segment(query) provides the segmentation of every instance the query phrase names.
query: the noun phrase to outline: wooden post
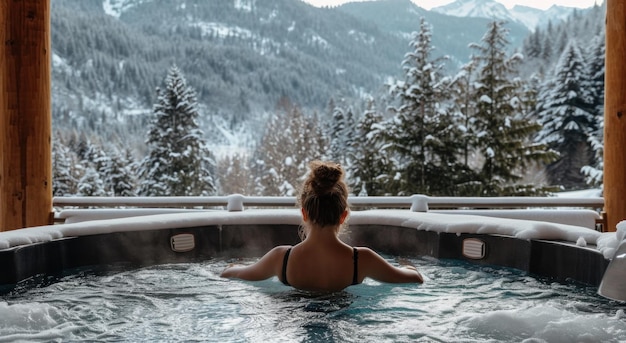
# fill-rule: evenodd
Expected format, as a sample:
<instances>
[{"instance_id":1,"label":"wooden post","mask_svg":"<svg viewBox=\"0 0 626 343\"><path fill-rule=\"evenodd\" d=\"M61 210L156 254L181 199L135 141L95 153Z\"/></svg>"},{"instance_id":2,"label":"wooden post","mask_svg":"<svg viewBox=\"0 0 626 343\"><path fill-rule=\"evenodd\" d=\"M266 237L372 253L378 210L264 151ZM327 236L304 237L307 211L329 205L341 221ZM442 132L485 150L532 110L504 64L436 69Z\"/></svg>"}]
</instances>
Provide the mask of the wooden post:
<instances>
[{"instance_id":1,"label":"wooden post","mask_svg":"<svg viewBox=\"0 0 626 343\"><path fill-rule=\"evenodd\" d=\"M606 27L606 53L605 86L605 117L604 140L604 194L608 225L607 231L615 231L617 223L626 219L626 3L622 0L607 0Z\"/></svg>"},{"instance_id":2,"label":"wooden post","mask_svg":"<svg viewBox=\"0 0 626 343\"><path fill-rule=\"evenodd\" d=\"M0 231L49 224L52 207L51 143L51 56L50 33L50 0L0 0L0 107Z\"/></svg>"}]
</instances>

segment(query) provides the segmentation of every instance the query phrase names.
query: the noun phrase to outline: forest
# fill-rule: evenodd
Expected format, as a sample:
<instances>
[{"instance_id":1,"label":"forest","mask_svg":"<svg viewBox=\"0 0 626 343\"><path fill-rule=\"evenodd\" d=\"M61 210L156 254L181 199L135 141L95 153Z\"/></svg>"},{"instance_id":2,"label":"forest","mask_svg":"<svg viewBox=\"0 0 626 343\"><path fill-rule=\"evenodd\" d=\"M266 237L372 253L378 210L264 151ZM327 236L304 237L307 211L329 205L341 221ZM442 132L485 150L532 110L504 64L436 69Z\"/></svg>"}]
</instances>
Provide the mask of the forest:
<instances>
[{"instance_id":1,"label":"forest","mask_svg":"<svg viewBox=\"0 0 626 343\"><path fill-rule=\"evenodd\" d=\"M134 90L150 98L156 98L149 115L126 118L123 125L111 124L120 131L105 137L72 125L58 125L68 113L57 109L53 146L54 196L125 196L242 194L247 195L295 195L310 162L316 159L333 160L344 166L352 193L356 195L403 195L418 194L456 196L548 195L558 191L601 186L602 174L604 59L604 8L596 7L586 13L576 13L566 22L537 29L527 37L520 51L510 51L507 24L497 21L489 22L481 40L471 44L470 61L457 68L446 64L446 57L438 55L432 43L433 31L424 18L410 40L397 77L380 84L380 94L351 98L338 94L328 96L326 110L317 111L286 95L278 99L267 117L249 123L255 135L245 137L240 151L225 154L215 148L216 127L207 128L202 122L206 108L198 100L198 93L175 62L167 66L158 77L162 81L156 90ZM94 125L108 125L110 118L104 116Z\"/></svg>"}]
</instances>

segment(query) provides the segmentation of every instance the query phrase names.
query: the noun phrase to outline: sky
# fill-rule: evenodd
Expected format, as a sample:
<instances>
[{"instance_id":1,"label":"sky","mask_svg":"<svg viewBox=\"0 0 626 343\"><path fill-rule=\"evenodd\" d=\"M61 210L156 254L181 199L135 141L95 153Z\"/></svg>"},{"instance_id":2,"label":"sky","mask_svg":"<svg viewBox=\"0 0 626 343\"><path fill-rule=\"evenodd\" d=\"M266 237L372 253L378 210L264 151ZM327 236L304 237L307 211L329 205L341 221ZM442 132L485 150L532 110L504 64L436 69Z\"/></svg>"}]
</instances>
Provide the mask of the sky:
<instances>
[{"instance_id":1,"label":"sky","mask_svg":"<svg viewBox=\"0 0 626 343\"><path fill-rule=\"evenodd\" d=\"M572 7L585 8L591 7L597 2L599 4L603 2L603 0L496 0L503 4L508 8L511 8L517 4L546 10L553 5L556 5ZM421 7L427 9L448 4L454 2L454 0L411 0ZM358 0L303 0L306 2L318 7L325 6L334 6L347 2L360 1Z\"/></svg>"}]
</instances>

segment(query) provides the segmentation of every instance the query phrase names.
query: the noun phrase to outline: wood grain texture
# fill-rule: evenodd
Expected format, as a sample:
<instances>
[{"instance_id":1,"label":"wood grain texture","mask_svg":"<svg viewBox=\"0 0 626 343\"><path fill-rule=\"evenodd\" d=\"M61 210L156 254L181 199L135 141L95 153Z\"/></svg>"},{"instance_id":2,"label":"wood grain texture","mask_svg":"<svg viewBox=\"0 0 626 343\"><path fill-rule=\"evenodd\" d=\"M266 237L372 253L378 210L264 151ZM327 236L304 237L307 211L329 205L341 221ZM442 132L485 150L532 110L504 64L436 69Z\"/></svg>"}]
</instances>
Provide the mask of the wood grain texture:
<instances>
[{"instance_id":1,"label":"wood grain texture","mask_svg":"<svg viewBox=\"0 0 626 343\"><path fill-rule=\"evenodd\" d=\"M626 3L622 0L607 0L606 32L606 59L605 82L605 117L604 140L604 189L605 207L608 223L608 231L615 231L617 223L626 219L626 74L626 24Z\"/></svg>"},{"instance_id":2,"label":"wood grain texture","mask_svg":"<svg viewBox=\"0 0 626 343\"><path fill-rule=\"evenodd\" d=\"M50 0L9 0L0 2L0 42L2 46L0 53L0 211L0 231L48 224L52 207L51 118L51 61L50 28Z\"/></svg>"}]
</instances>

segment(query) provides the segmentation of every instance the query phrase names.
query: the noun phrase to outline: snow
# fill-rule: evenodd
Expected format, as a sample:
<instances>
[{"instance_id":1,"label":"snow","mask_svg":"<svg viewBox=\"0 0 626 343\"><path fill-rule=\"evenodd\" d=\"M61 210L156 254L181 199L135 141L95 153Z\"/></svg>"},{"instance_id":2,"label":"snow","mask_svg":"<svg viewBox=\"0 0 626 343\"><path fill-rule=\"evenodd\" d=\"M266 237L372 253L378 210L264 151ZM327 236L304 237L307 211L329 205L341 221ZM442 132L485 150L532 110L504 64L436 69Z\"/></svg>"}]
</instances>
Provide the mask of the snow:
<instances>
[{"instance_id":1,"label":"snow","mask_svg":"<svg viewBox=\"0 0 626 343\"><path fill-rule=\"evenodd\" d=\"M487 157L492 158L496 155L495 154L494 150L490 147L486 149L485 154Z\"/></svg>"},{"instance_id":2,"label":"snow","mask_svg":"<svg viewBox=\"0 0 626 343\"><path fill-rule=\"evenodd\" d=\"M618 223L616 229L616 238L618 242L622 242L626 237L626 221L621 221L623 222Z\"/></svg>"},{"instance_id":3,"label":"snow","mask_svg":"<svg viewBox=\"0 0 626 343\"><path fill-rule=\"evenodd\" d=\"M199 28L202 32L202 36L208 36L215 35L221 38L234 37L244 39L251 39L255 37L255 34L251 31L247 29L235 26L230 26L226 24L214 22L195 22L197 23L192 23L188 26Z\"/></svg>"},{"instance_id":4,"label":"snow","mask_svg":"<svg viewBox=\"0 0 626 343\"><path fill-rule=\"evenodd\" d=\"M598 238L597 242L597 246L598 250L602 251L605 258L612 258L617 250L620 244L624 241L624 237L626 233L626 221L621 221L617 226L616 232L604 234Z\"/></svg>"},{"instance_id":5,"label":"snow","mask_svg":"<svg viewBox=\"0 0 626 343\"><path fill-rule=\"evenodd\" d=\"M478 332L499 332L504 327L518 334L518 337L526 337L527 333L533 333L532 337L524 340L520 338L518 342L611 342L616 341L613 335L615 328L623 325L617 317L610 318L595 316L577 316L566 310L556 308L548 303L545 303L528 309L506 309L469 313L464 318L458 319L464 325ZM572 300L571 306L576 306L576 302Z\"/></svg>"},{"instance_id":6,"label":"snow","mask_svg":"<svg viewBox=\"0 0 626 343\"><path fill-rule=\"evenodd\" d=\"M508 9L500 3L495 1L475 0L458 0L448 4L432 8L433 11L448 15L460 17L474 17L504 20L508 22L517 22L522 24L531 31L535 30L538 26L541 27L546 26L548 22L555 23L565 21L568 17L575 9L574 7L560 6L554 5L546 10L525 6L517 5L510 9Z\"/></svg>"},{"instance_id":7,"label":"snow","mask_svg":"<svg viewBox=\"0 0 626 343\"><path fill-rule=\"evenodd\" d=\"M60 70L67 74L71 74L72 70L71 66L67 63L67 61L54 52L52 55L52 66L55 71L56 71Z\"/></svg>"},{"instance_id":8,"label":"snow","mask_svg":"<svg viewBox=\"0 0 626 343\"><path fill-rule=\"evenodd\" d=\"M366 44L373 45L375 42L375 38L364 33L354 30L349 30L348 33L350 36L354 38L357 42L361 42Z\"/></svg>"},{"instance_id":9,"label":"snow","mask_svg":"<svg viewBox=\"0 0 626 343\"><path fill-rule=\"evenodd\" d=\"M492 99L488 96L486 95L482 95L479 100L481 102L487 103L490 104L492 103Z\"/></svg>"},{"instance_id":10,"label":"snow","mask_svg":"<svg viewBox=\"0 0 626 343\"><path fill-rule=\"evenodd\" d=\"M561 198L590 198L601 197L602 195L602 190L600 189L588 189L584 190L575 191L563 192L559 192L554 194L554 196Z\"/></svg>"},{"instance_id":11,"label":"snow","mask_svg":"<svg viewBox=\"0 0 626 343\"><path fill-rule=\"evenodd\" d=\"M153 0L105 0L104 0L102 4L103 9L106 14L113 17L118 18L126 11L131 8L135 6L139 5L145 2L149 2Z\"/></svg>"},{"instance_id":12,"label":"snow","mask_svg":"<svg viewBox=\"0 0 626 343\"><path fill-rule=\"evenodd\" d=\"M415 212L404 209L377 209L362 211L353 211L350 215L349 224L356 225L361 224L404 227L441 233L504 235L526 240L534 239L563 241L589 248L594 246L609 260L626 234L626 222L619 223L617 232L602 233L585 227L563 224L529 220L490 217L464 214L452 215L443 213ZM132 217L94 220L60 225L52 225L0 232L0 249L7 249L23 245L70 237L129 231L139 231L235 224L242 225L276 225L280 224L293 225L301 224L300 210L296 209L251 209L242 211L243 207L230 211L204 211L147 215ZM103 214L94 211L95 216Z\"/></svg>"},{"instance_id":13,"label":"snow","mask_svg":"<svg viewBox=\"0 0 626 343\"><path fill-rule=\"evenodd\" d=\"M507 9L505 6L500 3L493 1L471 0L458 0L454 2L443 6L434 7L432 10L443 14L460 17L475 17L492 19L495 18L504 19L510 21L517 21Z\"/></svg>"},{"instance_id":14,"label":"snow","mask_svg":"<svg viewBox=\"0 0 626 343\"><path fill-rule=\"evenodd\" d=\"M324 49L328 49L329 47L329 43L322 37L316 34L310 34L310 37L307 39L308 43L314 46L318 46L323 48Z\"/></svg>"},{"instance_id":15,"label":"snow","mask_svg":"<svg viewBox=\"0 0 626 343\"><path fill-rule=\"evenodd\" d=\"M241 11L246 12L250 12L253 10L254 4L254 0L234 0L234 8Z\"/></svg>"},{"instance_id":16,"label":"snow","mask_svg":"<svg viewBox=\"0 0 626 343\"><path fill-rule=\"evenodd\" d=\"M497 209L481 210L477 209L467 210L458 209L456 210L430 210L434 213L440 213L452 215L467 214L501 218L541 221L569 225L579 226L595 230L596 226L596 221L602 217L595 211L582 209L561 209L557 210L535 209L519 209L501 210Z\"/></svg>"},{"instance_id":17,"label":"snow","mask_svg":"<svg viewBox=\"0 0 626 343\"><path fill-rule=\"evenodd\" d=\"M81 236L129 231L139 231L156 230L172 228L199 227L208 225L247 224L289 224L296 225L300 224L300 216L299 211L292 209L279 209L275 210L253 210L229 212L225 211L189 213L166 214L88 221L70 224L42 226L10 231L0 232L0 249L6 249L21 245L48 241L65 237Z\"/></svg>"}]
</instances>

